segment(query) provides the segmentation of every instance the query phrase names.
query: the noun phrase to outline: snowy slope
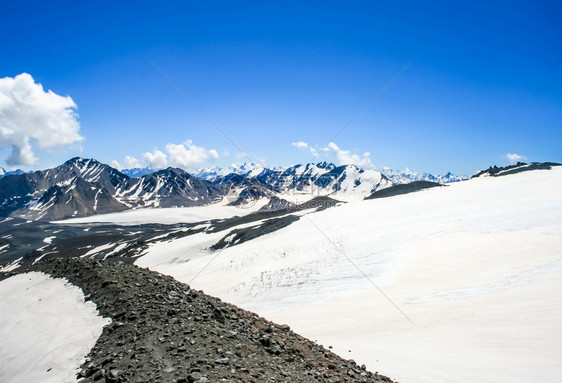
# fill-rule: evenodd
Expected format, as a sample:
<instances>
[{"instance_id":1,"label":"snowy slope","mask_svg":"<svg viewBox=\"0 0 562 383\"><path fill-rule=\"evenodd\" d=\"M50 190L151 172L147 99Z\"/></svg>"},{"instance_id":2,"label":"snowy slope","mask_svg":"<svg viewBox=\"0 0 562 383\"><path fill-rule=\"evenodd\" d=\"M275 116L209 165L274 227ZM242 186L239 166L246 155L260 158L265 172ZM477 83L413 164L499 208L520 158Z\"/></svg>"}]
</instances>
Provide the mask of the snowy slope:
<instances>
[{"instance_id":1,"label":"snowy slope","mask_svg":"<svg viewBox=\"0 0 562 383\"><path fill-rule=\"evenodd\" d=\"M84 359L102 332L102 328L111 321L100 317L93 302L84 302L84 296L81 290L62 279L52 279L41 273L33 272L14 276L0 282L0 381L4 383L25 383L29 382L56 383L68 383L76 381L76 376Z\"/></svg>"},{"instance_id":2,"label":"snowy slope","mask_svg":"<svg viewBox=\"0 0 562 383\"><path fill-rule=\"evenodd\" d=\"M281 323L287 323L298 332L327 346L332 345L335 351L403 382L501 382L524 381L557 382L562 372L562 249L562 168L555 168L495 178L480 178L402 196L347 204L308 215L280 231L226 249L218 255L207 250L224 233L199 234L155 245L137 263L188 282L215 257L191 285ZM361 273L369 277L415 324L410 323Z\"/></svg>"},{"instance_id":3,"label":"snowy slope","mask_svg":"<svg viewBox=\"0 0 562 383\"><path fill-rule=\"evenodd\" d=\"M262 200L249 208L244 208L226 205L229 201L225 199L221 202L205 206L181 207L176 208L142 209L138 209L121 212L69 219L55 222L68 224L83 223L111 223L123 225L155 223L169 224L180 223L194 223L216 219L224 219L236 216L243 216L249 214L258 210L266 204L267 200Z\"/></svg>"}]
</instances>

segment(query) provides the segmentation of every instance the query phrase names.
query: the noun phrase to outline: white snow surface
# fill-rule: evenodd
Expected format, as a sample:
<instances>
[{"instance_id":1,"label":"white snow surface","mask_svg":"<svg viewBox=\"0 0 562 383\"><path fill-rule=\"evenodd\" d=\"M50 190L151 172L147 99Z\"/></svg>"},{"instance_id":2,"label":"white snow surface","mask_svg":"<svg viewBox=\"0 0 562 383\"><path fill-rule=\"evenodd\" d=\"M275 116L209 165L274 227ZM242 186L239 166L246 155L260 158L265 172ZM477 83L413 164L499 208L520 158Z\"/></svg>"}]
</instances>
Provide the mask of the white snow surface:
<instances>
[{"instance_id":1,"label":"white snow surface","mask_svg":"<svg viewBox=\"0 0 562 383\"><path fill-rule=\"evenodd\" d=\"M400 196L346 204L308 215L284 229L226 249L218 254L206 249L228 233L199 234L154 245L135 263L172 276L210 294L258 313L278 323L287 323L297 332L326 346L332 345L336 353L403 382L502 382L525 381L558 382L562 373L562 189L562 167L495 178L480 178ZM395 303L415 324L410 323L365 277L363 273ZM205 266L204 271L192 281Z\"/></svg>"},{"instance_id":2,"label":"white snow surface","mask_svg":"<svg viewBox=\"0 0 562 383\"><path fill-rule=\"evenodd\" d=\"M0 378L1 383L25 383L29 382L56 383L76 382L76 375L82 362L101 334L103 327L111 321L100 316L93 302L85 302L82 290L63 279L54 279L42 273L32 272L13 276L0 282Z\"/></svg>"},{"instance_id":3,"label":"white snow surface","mask_svg":"<svg viewBox=\"0 0 562 383\"><path fill-rule=\"evenodd\" d=\"M205 206L166 208L148 208L128 210L123 212L96 215L80 218L75 218L54 222L63 224L98 223L112 223L122 225L128 225L152 223L172 224L177 223L193 223L207 221L213 219L221 219L246 215L256 211L269 202L264 198L250 207L244 208L226 205L227 201Z\"/></svg>"}]
</instances>

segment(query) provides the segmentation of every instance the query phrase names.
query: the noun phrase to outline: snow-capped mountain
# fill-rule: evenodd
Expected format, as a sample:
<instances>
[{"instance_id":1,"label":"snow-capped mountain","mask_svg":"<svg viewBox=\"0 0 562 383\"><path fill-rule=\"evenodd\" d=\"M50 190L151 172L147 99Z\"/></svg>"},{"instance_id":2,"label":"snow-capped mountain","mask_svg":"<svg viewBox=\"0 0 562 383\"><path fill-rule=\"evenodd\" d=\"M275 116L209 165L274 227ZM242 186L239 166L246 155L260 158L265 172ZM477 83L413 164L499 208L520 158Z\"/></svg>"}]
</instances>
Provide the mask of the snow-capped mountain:
<instances>
[{"instance_id":1,"label":"snow-capped mountain","mask_svg":"<svg viewBox=\"0 0 562 383\"><path fill-rule=\"evenodd\" d=\"M246 174L231 173L223 176L217 176L213 182L218 186L221 186L225 192L225 196L232 206L239 206L254 202L262 198L275 198L276 196L271 187L271 186L258 180L254 177L250 177L252 170Z\"/></svg>"},{"instance_id":2,"label":"snow-capped mountain","mask_svg":"<svg viewBox=\"0 0 562 383\"><path fill-rule=\"evenodd\" d=\"M6 171L4 168L0 167L0 178L10 175L16 175L25 174L25 171L18 169L11 171Z\"/></svg>"},{"instance_id":3,"label":"snow-capped mountain","mask_svg":"<svg viewBox=\"0 0 562 383\"><path fill-rule=\"evenodd\" d=\"M0 178L0 214L5 216L14 213L32 218L56 218L83 215L122 210L127 207L114 200L113 196L129 188L131 184L129 178L114 168L91 159L74 158L55 168L13 176Z\"/></svg>"},{"instance_id":4,"label":"snow-capped mountain","mask_svg":"<svg viewBox=\"0 0 562 383\"><path fill-rule=\"evenodd\" d=\"M426 181L438 183L443 184L451 183L461 181L466 179L469 177L455 175L449 172L443 175L435 175L428 173L419 173L413 172L407 168L401 171L393 170L387 167L385 167L380 169L381 172L395 184L403 184L412 182L417 181Z\"/></svg>"},{"instance_id":5,"label":"snow-capped mountain","mask_svg":"<svg viewBox=\"0 0 562 383\"><path fill-rule=\"evenodd\" d=\"M226 199L229 204L237 206L260 200L279 201L275 206L286 206L290 203L300 203L317 196L325 196L344 201L363 199L376 191L398 184L420 179L443 183L461 179L450 174L440 177L409 172L390 172L390 177L377 170L364 170L352 165L337 166L326 162L285 167L267 168L255 163L236 165L224 169L218 168L207 169L194 176L180 169L172 168L155 171L144 169L133 169L128 171L133 177L96 160L76 157L55 168L12 176L0 178L0 216L14 215L31 219L59 219L113 212L142 207L183 207L198 206L216 203Z\"/></svg>"},{"instance_id":6,"label":"snow-capped mountain","mask_svg":"<svg viewBox=\"0 0 562 383\"><path fill-rule=\"evenodd\" d=\"M89 182L79 177L74 177L67 183L63 183L52 186L46 192L42 194L38 201L33 201L29 205L27 216L31 218L58 219L62 217L75 216L85 216L93 214L97 214L110 213L125 210L128 208L118 201L110 191L99 183L93 182Z\"/></svg>"},{"instance_id":7,"label":"snow-capped mountain","mask_svg":"<svg viewBox=\"0 0 562 383\"><path fill-rule=\"evenodd\" d=\"M263 171L267 169L271 170L276 171L284 170L286 168L280 166L268 168L260 164L252 162L250 163L246 163L238 164L234 163L227 167L222 168L215 166L208 168L203 169L193 175L199 178L210 181L216 181L220 177L226 176L230 174L234 174L243 175L247 177L251 177L255 176L259 174Z\"/></svg>"},{"instance_id":8,"label":"snow-capped mountain","mask_svg":"<svg viewBox=\"0 0 562 383\"><path fill-rule=\"evenodd\" d=\"M291 194L300 193L314 195L337 195L343 198L347 195L365 196L377 190L387 187L392 186L392 182L380 172L372 170L364 170L352 165L344 165L338 166L325 162L315 164L297 165L278 171L266 169L254 177L261 182L268 185L275 191L282 194Z\"/></svg>"},{"instance_id":9,"label":"snow-capped mountain","mask_svg":"<svg viewBox=\"0 0 562 383\"><path fill-rule=\"evenodd\" d=\"M244 164L228 174L224 169L215 169L212 174L206 173L206 177L211 178L216 184L234 186L239 189L239 195L246 188L251 188L247 190L242 193L249 196L269 197L273 195L283 198L305 199L320 195L343 199L356 198L362 198L377 190L391 186L393 183L379 171L359 169L354 165L344 165L338 166L325 162L315 164L301 164L289 167L267 168Z\"/></svg>"},{"instance_id":10,"label":"snow-capped mountain","mask_svg":"<svg viewBox=\"0 0 562 383\"><path fill-rule=\"evenodd\" d=\"M344 199L353 195L358 196L366 196L377 190L396 184L402 184L417 181L426 181L444 184L463 180L468 177L454 175L450 172L444 175L435 175L428 173L415 173L408 169L401 171L396 171L389 168L384 168L376 170L365 170L352 165L342 165L338 166L327 162L323 162L316 164L308 164L285 167L267 168L254 163L238 165L234 164L227 168L221 168L215 167L203 170L196 175L198 177L219 183L231 182L230 173L257 180L266 186L275 193L296 195L300 194L329 195L336 193Z\"/></svg>"},{"instance_id":11,"label":"snow-capped mountain","mask_svg":"<svg viewBox=\"0 0 562 383\"><path fill-rule=\"evenodd\" d=\"M109 166L92 159L84 159L76 157L55 168L0 179L0 216L14 215L32 219L58 219L119 211L139 207L148 207L193 206L211 203L222 199L223 190L210 182L198 179L179 169L166 169L138 178L132 178Z\"/></svg>"},{"instance_id":12,"label":"snow-capped mountain","mask_svg":"<svg viewBox=\"0 0 562 383\"><path fill-rule=\"evenodd\" d=\"M130 188L117 195L117 199L129 207L177 207L201 205L221 201L224 194L223 188L213 183L197 178L178 168L167 168L141 177L136 179L130 179L132 184Z\"/></svg>"},{"instance_id":13,"label":"snow-capped mountain","mask_svg":"<svg viewBox=\"0 0 562 383\"><path fill-rule=\"evenodd\" d=\"M131 169L121 169L120 172L132 178L139 178L146 175L154 173L156 170L148 168L133 168Z\"/></svg>"}]
</instances>

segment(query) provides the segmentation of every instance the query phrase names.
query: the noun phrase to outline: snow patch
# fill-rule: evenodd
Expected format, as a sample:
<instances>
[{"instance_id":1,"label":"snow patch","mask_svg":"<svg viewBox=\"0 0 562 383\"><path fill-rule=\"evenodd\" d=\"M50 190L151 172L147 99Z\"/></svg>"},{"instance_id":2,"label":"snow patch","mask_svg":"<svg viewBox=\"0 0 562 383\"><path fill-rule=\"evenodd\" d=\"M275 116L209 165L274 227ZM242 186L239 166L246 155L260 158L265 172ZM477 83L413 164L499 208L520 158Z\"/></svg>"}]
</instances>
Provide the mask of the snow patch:
<instances>
[{"instance_id":1,"label":"snow patch","mask_svg":"<svg viewBox=\"0 0 562 383\"><path fill-rule=\"evenodd\" d=\"M79 257L84 258L95 254L100 252L111 248L115 246L116 244L114 243L111 243L107 244L101 245L90 250L84 254Z\"/></svg>"},{"instance_id":2,"label":"snow patch","mask_svg":"<svg viewBox=\"0 0 562 383\"><path fill-rule=\"evenodd\" d=\"M82 290L63 279L53 279L42 273L32 272L14 276L0 282L0 361L0 381L7 383L34 382L50 383L75 382L80 365L101 334L104 326L110 323L110 319L100 317L93 302L85 302Z\"/></svg>"},{"instance_id":3,"label":"snow patch","mask_svg":"<svg viewBox=\"0 0 562 383\"><path fill-rule=\"evenodd\" d=\"M47 244L52 244L52 240L56 238L56 236L49 236L51 237L47 237L43 239L43 242Z\"/></svg>"}]
</instances>

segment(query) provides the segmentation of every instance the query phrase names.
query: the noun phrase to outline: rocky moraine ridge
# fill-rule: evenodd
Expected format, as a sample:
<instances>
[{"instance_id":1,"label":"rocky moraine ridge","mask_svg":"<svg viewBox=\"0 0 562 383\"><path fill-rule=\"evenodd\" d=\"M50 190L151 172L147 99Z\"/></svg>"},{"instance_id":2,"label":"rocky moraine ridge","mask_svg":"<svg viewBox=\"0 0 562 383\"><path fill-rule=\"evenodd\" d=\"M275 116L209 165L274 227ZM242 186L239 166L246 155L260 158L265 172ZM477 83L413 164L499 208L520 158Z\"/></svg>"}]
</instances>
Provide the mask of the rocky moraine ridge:
<instances>
[{"instance_id":1,"label":"rocky moraine ridge","mask_svg":"<svg viewBox=\"0 0 562 383\"><path fill-rule=\"evenodd\" d=\"M351 360L345 360L323 347L296 334L287 325L277 325L249 312L193 289L167 276L126 264L79 259L46 259L31 266L30 270L43 272L55 277L65 278L83 290L86 298L96 304L101 315L112 319L112 323L106 327L84 363L78 376L81 382L277 382L393 382L389 378L368 371Z\"/></svg>"}]
</instances>

